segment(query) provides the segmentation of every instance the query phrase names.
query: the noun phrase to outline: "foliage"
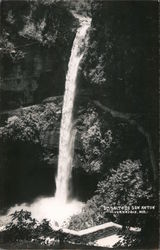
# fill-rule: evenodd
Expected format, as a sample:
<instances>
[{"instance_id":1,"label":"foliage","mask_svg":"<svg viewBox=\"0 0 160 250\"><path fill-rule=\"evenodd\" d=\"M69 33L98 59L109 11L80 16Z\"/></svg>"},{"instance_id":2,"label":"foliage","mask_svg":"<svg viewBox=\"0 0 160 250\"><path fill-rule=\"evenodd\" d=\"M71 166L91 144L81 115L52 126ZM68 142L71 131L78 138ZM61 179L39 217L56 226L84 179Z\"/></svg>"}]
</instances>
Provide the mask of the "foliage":
<instances>
[{"instance_id":1,"label":"foliage","mask_svg":"<svg viewBox=\"0 0 160 250\"><path fill-rule=\"evenodd\" d=\"M44 219L40 222L39 222L35 219L31 217L31 212L27 211L24 211L23 209L19 211L15 211L12 215L11 213L11 222L10 222L6 225L5 234L5 239L9 241L15 242L17 241L26 240L30 241L34 239L34 241L38 241L41 236L45 237L50 235L52 232L53 236L55 234L53 230L50 225L49 221L45 219ZM59 234L60 233L57 233L57 237Z\"/></svg>"},{"instance_id":2,"label":"foliage","mask_svg":"<svg viewBox=\"0 0 160 250\"><path fill-rule=\"evenodd\" d=\"M103 129L103 123L104 121L99 116L97 111L92 107L91 107L86 110L85 114L80 117L81 122L77 125L79 125L81 144L82 144L83 156L82 156L84 167L86 172L93 172L97 173L101 171L103 166L103 158L104 156L110 148L112 144L113 139L112 136L112 132L110 129L106 130Z\"/></svg>"},{"instance_id":3,"label":"foliage","mask_svg":"<svg viewBox=\"0 0 160 250\"><path fill-rule=\"evenodd\" d=\"M152 190L150 186L147 186L147 179L145 184L143 173L141 169L141 165L140 161L135 161L127 160L122 163L121 163L117 169L117 170L112 169L111 171L111 175L104 180L98 183L97 190L97 194L101 195L103 197L104 201L104 208L105 210L105 205L120 206L129 206L139 204L139 206L144 199L147 203L152 197Z\"/></svg>"},{"instance_id":4,"label":"foliage","mask_svg":"<svg viewBox=\"0 0 160 250\"><path fill-rule=\"evenodd\" d=\"M3 0L0 2L1 16L1 23L3 23L2 28L0 40L0 53L2 57L2 59L4 58L8 58L12 60L12 62L16 62L24 58L25 54L25 52L18 46L17 46L19 41L16 42L17 38L17 30L22 28L21 27L23 26L24 22L23 16L27 15L28 9L28 1L22 1L17 4L17 2L12 3L12 1L3 1Z\"/></svg>"},{"instance_id":5,"label":"foliage","mask_svg":"<svg viewBox=\"0 0 160 250\"><path fill-rule=\"evenodd\" d=\"M4 31L3 33L2 31L2 34L0 38L0 54L4 56L9 56L9 58L11 58L13 62L19 61L20 60L24 58L25 54L25 53L20 50L16 48L13 42L9 40L8 36L10 35Z\"/></svg>"},{"instance_id":6,"label":"foliage","mask_svg":"<svg viewBox=\"0 0 160 250\"><path fill-rule=\"evenodd\" d=\"M80 112L77 119L76 118L77 136L76 146L80 149L76 155L76 156L80 163L79 164L83 168L85 172L94 174L107 174L110 169L117 166L121 162L128 158L131 159L140 159L142 163L143 172L150 172L151 167L148 152L148 147L145 136L137 130L137 127L118 117L109 114L115 111L108 107L109 112L104 112L98 109L98 107L90 101L87 108L84 106L80 107Z\"/></svg>"},{"instance_id":7,"label":"foliage","mask_svg":"<svg viewBox=\"0 0 160 250\"><path fill-rule=\"evenodd\" d=\"M8 1L2 0L0 3L2 28L0 38L0 54L2 62L1 77L2 85L2 91L0 100L1 104L1 110L6 110L41 102L45 97L56 95L63 95L64 84L67 67L68 62L73 41L78 24L78 22L67 8L62 1L51 0L45 1L30 1L26 0L20 1Z\"/></svg>"},{"instance_id":8,"label":"foliage","mask_svg":"<svg viewBox=\"0 0 160 250\"><path fill-rule=\"evenodd\" d=\"M17 241L21 239L31 239L32 236L37 223L35 219L32 219L31 214L31 213L27 211L22 210L20 211L16 211L12 214L11 215L12 218L10 223L6 226L7 234L9 234L11 238L11 241Z\"/></svg>"},{"instance_id":9,"label":"foliage","mask_svg":"<svg viewBox=\"0 0 160 250\"><path fill-rule=\"evenodd\" d=\"M72 42L74 35L75 31L75 27L77 24L73 16L67 9L64 5L62 1L57 0L39 1L29 1L25 0L14 3L6 1L1 1L0 4L2 14L3 30L1 38L0 43L1 52L3 56L10 56L14 62L25 57L24 47L25 48L24 42L28 43L29 40L31 44L35 42L47 47L55 47L62 52L66 54L66 47L68 48Z\"/></svg>"},{"instance_id":10,"label":"foliage","mask_svg":"<svg viewBox=\"0 0 160 250\"><path fill-rule=\"evenodd\" d=\"M11 217L11 221L6 225L5 230L0 234L3 234L3 241L4 243L13 242L19 242L17 243L25 242L36 243L39 245L44 245L55 246L53 245L61 246L67 239L68 234L64 233L61 229L57 230L53 230L51 226L50 227L50 222L46 219L45 218L40 222L33 218L32 219L31 212L23 210L16 211L12 214L10 215Z\"/></svg>"},{"instance_id":11,"label":"foliage","mask_svg":"<svg viewBox=\"0 0 160 250\"><path fill-rule=\"evenodd\" d=\"M31 240L31 239L33 236L35 229L37 226L37 221L31 217L31 213L27 211L22 210L20 211L16 211L10 216L12 217L11 222L6 225L6 234L5 238L8 238L8 241L13 241L13 242L21 240Z\"/></svg>"},{"instance_id":12,"label":"foliage","mask_svg":"<svg viewBox=\"0 0 160 250\"><path fill-rule=\"evenodd\" d=\"M69 228L75 230L81 230L94 226L104 223L109 221L109 218L105 216L104 215L99 209L99 206L102 205L103 200L102 200L100 196L96 195L89 200L87 202L81 213L77 215L72 216L69 224Z\"/></svg>"},{"instance_id":13,"label":"foliage","mask_svg":"<svg viewBox=\"0 0 160 250\"><path fill-rule=\"evenodd\" d=\"M99 182L97 186L96 195L91 198L87 203L83 210L82 210L81 214L73 216L71 219L69 227L72 229L84 229L88 227L104 223L111 219L126 225L130 225L143 226L145 218L144 215L138 216L140 215L132 216L128 215L114 214L114 212L110 213L107 207L122 206L126 206L150 204L153 199L153 195L152 190L146 179L145 180L142 173L140 161L136 161L126 160L118 166L117 170L112 169L109 176L107 176L104 180Z\"/></svg>"},{"instance_id":14,"label":"foliage","mask_svg":"<svg viewBox=\"0 0 160 250\"><path fill-rule=\"evenodd\" d=\"M16 141L20 141L37 143L41 143L41 141L43 137L44 132L47 128L49 126L54 126L57 120L58 121L59 120L60 110L60 106L53 103L51 104L40 105L36 106L32 106L26 109L21 109L21 114L16 116L16 115L9 118L5 126L0 128L0 136L1 140L5 141L7 140Z\"/></svg>"},{"instance_id":15,"label":"foliage","mask_svg":"<svg viewBox=\"0 0 160 250\"><path fill-rule=\"evenodd\" d=\"M97 189L96 193L102 197L103 202L99 209L102 209L104 215L109 214L108 207L121 206L136 206L134 205L140 206L152 204L153 200L153 191L151 186L148 180L148 176L142 172L142 167L141 162L137 160L133 161L127 160L120 164L117 170L111 169L111 175L104 180L98 183ZM113 215L117 222L121 223L125 226L134 226L143 227L146 217L142 214L117 214L112 211Z\"/></svg>"},{"instance_id":16,"label":"foliage","mask_svg":"<svg viewBox=\"0 0 160 250\"><path fill-rule=\"evenodd\" d=\"M55 47L61 45L61 46L65 44L65 46L68 46L68 42L70 41L70 35L71 33L66 32L69 26L69 29L73 28L73 23L74 19L70 12L66 10L63 6L60 1L40 1L38 2L33 2L31 5L31 10L29 16L26 17L26 22L23 29L19 32L19 35L25 37L29 39L35 40L46 46L51 47L51 46ZM64 20L64 14L65 16L65 23ZM42 9L43 7L43 11L42 13Z\"/></svg>"},{"instance_id":17,"label":"foliage","mask_svg":"<svg viewBox=\"0 0 160 250\"><path fill-rule=\"evenodd\" d=\"M121 249L122 247L122 249L125 248L132 248L139 247L141 242L139 235L129 231L125 231L124 233L123 231L123 239L122 241L115 244L114 247L115 248Z\"/></svg>"}]
</instances>

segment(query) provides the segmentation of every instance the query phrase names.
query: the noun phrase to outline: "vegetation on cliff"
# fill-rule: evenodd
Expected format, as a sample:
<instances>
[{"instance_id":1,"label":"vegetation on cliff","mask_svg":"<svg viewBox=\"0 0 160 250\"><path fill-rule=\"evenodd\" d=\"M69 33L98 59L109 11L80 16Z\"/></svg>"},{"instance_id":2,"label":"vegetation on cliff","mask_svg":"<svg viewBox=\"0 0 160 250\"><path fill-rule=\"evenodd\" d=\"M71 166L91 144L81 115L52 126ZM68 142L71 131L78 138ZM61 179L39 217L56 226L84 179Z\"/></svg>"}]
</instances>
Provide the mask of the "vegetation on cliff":
<instances>
[{"instance_id":1,"label":"vegetation on cliff","mask_svg":"<svg viewBox=\"0 0 160 250\"><path fill-rule=\"evenodd\" d=\"M1 19L0 20L2 29L0 39L1 71L0 104L0 109L2 110L11 109L36 103L38 103L48 96L62 95L64 90L65 77L72 44L78 23L69 10L64 5L61 1L29 1L1 1L0 4Z\"/></svg>"},{"instance_id":2,"label":"vegetation on cliff","mask_svg":"<svg viewBox=\"0 0 160 250\"><path fill-rule=\"evenodd\" d=\"M112 133L112 131L106 128L104 128L105 124L104 126L105 121L104 120L92 105L89 108L85 110L85 111L77 120L76 125L79 137L78 140L78 145L80 148L79 152L74 156L77 157L82 162L81 167L87 172L92 173L98 173L102 172L103 166L104 168L103 161L104 158L107 153L109 154L109 151L113 142Z\"/></svg>"},{"instance_id":3,"label":"vegetation on cliff","mask_svg":"<svg viewBox=\"0 0 160 250\"><path fill-rule=\"evenodd\" d=\"M17 110L17 115L14 115L8 118L6 122L5 126L0 128L0 134L1 142L11 141L13 142L20 141L25 142L38 143L43 146L43 140L45 131L50 127L50 129L54 130L54 125L55 127L57 123L60 123L61 107L61 102L57 103L57 104L53 102L51 103L44 104L38 105L36 105L22 109L19 109L19 113Z\"/></svg>"},{"instance_id":4,"label":"vegetation on cliff","mask_svg":"<svg viewBox=\"0 0 160 250\"><path fill-rule=\"evenodd\" d=\"M2 27L1 46L1 53L7 53L13 56L17 51L18 47L22 48L25 42L22 38L26 38L30 42L36 42L48 47L54 47L61 50L58 52L64 53L64 49L68 47L70 48L70 45L73 39L75 26L74 18L72 14L64 7L61 1L37 1L39 2L25 0L27 1L14 1L13 3L9 1L1 1L1 11L2 15L1 20ZM67 32L69 28L70 32Z\"/></svg>"},{"instance_id":5,"label":"vegetation on cliff","mask_svg":"<svg viewBox=\"0 0 160 250\"><path fill-rule=\"evenodd\" d=\"M133 206L146 204L148 205L152 203L153 199L153 192L151 187L148 181L148 177L144 175L141 169L141 165L140 161L126 160L119 165L116 169L111 169L110 173L103 178L103 180L98 183L97 188L94 195L87 203L81 214L72 217L70 223L69 228L79 230L93 226L105 223L110 220L122 223L122 225L138 226L142 227L142 222L137 216L133 215L122 215L118 213L116 214L113 207L122 206ZM145 218L142 219L145 220Z\"/></svg>"}]
</instances>

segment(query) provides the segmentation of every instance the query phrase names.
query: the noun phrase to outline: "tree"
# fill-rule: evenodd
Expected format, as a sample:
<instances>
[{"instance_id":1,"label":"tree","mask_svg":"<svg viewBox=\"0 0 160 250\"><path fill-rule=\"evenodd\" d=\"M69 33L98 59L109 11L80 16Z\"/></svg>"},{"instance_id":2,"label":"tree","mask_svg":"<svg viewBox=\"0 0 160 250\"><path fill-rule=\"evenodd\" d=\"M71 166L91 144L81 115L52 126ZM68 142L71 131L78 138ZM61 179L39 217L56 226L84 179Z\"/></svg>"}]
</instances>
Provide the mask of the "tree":
<instances>
[{"instance_id":1,"label":"tree","mask_svg":"<svg viewBox=\"0 0 160 250\"><path fill-rule=\"evenodd\" d=\"M81 230L98 225L104 223L108 222L108 218L99 210L99 207L103 204L103 200L102 199L99 195L95 195L89 200L87 202L81 213L77 215L73 215L71 218L69 225L69 228L75 230Z\"/></svg>"},{"instance_id":2,"label":"tree","mask_svg":"<svg viewBox=\"0 0 160 250\"><path fill-rule=\"evenodd\" d=\"M119 165L116 170L112 169L109 176L105 177L105 179L99 182L97 186L96 195L94 196L88 201L81 214L71 217L70 228L75 229L82 229L107 222L109 220L113 220L120 223L125 226L136 226L145 227L146 220L146 216L142 214L117 214L111 212L111 207L117 206L148 205L153 201L153 196L152 189L147 180L147 176L142 173L142 166L139 160L131 161L133 160L126 160Z\"/></svg>"},{"instance_id":3,"label":"tree","mask_svg":"<svg viewBox=\"0 0 160 250\"><path fill-rule=\"evenodd\" d=\"M127 160L122 162L117 169L117 170L112 169L111 172L111 176L108 177L104 180L98 183L97 194L101 195L104 199L104 202L109 205L109 204L113 206L115 205L128 206L139 204L143 200L149 201L148 200L153 197L152 196L151 187L145 183L143 174L141 169L142 165L140 161L138 160L133 161L131 160Z\"/></svg>"},{"instance_id":4,"label":"tree","mask_svg":"<svg viewBox=\"0 0 160 250\"><path fill-rule=\"evenodd\" d=\"M135 206L148 205L152 204L153 200L153 193L151 185L150 185L146 174L142 172L142 163L138 160L133 161L131 160L127 160L122 162L116 170L111 169L111 175L104 180L98 183L97 194L101 196L103 200L102 205L98 208L102 210L104 215L108 214L107 207L120 206ZM144 227L146 218L146 215L137 213L136 214L128 213L121 214L119 213L115 215L113 211L114 218L115 217L117 222L121 223L124 227L129 226L135 226Z\"/></svg>"},{"instance_id":5,"label":"tree","mask_svg":"<svg viewBox=\"0 0 160 250\"><path fill-rule=\"evenodd\" d=\"M6 228L4 236L5 241L10 241L14 242L24 240L31 241L31 239L38 240L39 242L39 238L42 236L44 236L45 237L50 235L51 234L55 234L56 236L56 232L54 232L50 225L50 222L46 219L44 219L40 222L31 216L31 212L21 209L20 211L16 211L9 216L11 216L11 220L6 226Z\"/></svg>"},{"instance_id":6,"label":"tree","mask_svg":"<svg viewBox=\"0 0 160 250\"><path fill-rule=\"evenodd\" d=\"M14 142L17 141L37 143L41 143L41 139L48 126L53 126L53 129L55 124L60 117L60 113L61 104L49 103L50 104L40 105L36 105L29 107L26 109L22 109L20 114L9 117L4 127L0 127L0 140L5 141L9 140Z\"/></svg>"},{"instance_id":7,"label":"tree","mask_svg":"<svg viewBox=\"0 0 160 250\"><path fill-rule=\"evenodd\" d=\"M27 211L24 211L23 209L19 211L15 211L15 212L11 214L11 222L6 225L6 230L8 238L9 241L13 241L14 242L20 240L31 240L31 239L33 236L34 231L37 226L38 225L36 220L35 219L31 217L31 212Z\"/></svg>"},{"instance_id":8,"label":"tree","mask_svg":"<svg viewBox=\"0 0 160 250\"><path fill-rule=\"evenodd\" d=\"M109 128L103 129L104 119L102 119L96 110L92 107L91 107L86 110L86 112L82 116L80 119L80 124L78 124L78 128L80 132L81 140L82 153L81 158L84 162L83 166L86 172L95 173L99 173L101 172L104 165L103 163L103 159L107 152L109 152L111 146L113 141L112 131Z\"/></svg>"}]
</instances>

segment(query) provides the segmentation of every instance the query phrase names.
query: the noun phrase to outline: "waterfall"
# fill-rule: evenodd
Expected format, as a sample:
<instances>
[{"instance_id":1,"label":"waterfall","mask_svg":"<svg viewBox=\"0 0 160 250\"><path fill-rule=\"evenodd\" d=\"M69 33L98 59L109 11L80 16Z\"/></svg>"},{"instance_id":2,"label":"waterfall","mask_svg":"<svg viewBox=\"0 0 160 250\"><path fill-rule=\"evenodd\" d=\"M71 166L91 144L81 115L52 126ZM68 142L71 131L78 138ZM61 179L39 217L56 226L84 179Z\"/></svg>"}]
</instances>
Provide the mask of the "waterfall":
<instances>
[{"instance_id":1,"label":"waterfall","mask_svg":"<svg viewBox=\"0 0 160 250\"><path fill-rule=\"evenodd\" d=\"M84 53L84 47L87 41L86 34L91 22L90 18L74 15L79 19L80 25L78 29L74 40L70 58L68 66L68 70L66 78L64 98L63 103L61 124L60 131L59 151L58 168L56 180L56 192L54 197L42 197L35 200L32 204L28 204L24 203L19 205L16 205L10 208L7 214L8 216L16 211L20 211L21 209L29 211L32 213L33 218L35 218L39 221L41 221L45 218L49 220L52 228L56 228L55 223L56 221L61 228L63 225L64 221L66 222L72 215L80 213L83 207L83 203L73 199L69 201L68 199L69 195L69 182L71 177L72 163L74 150L74 146L75 130L74 132L72 117L74 101L76 89L76 81L79 65ZM2 221L6 225L6 215L0 217L0 225Z\"/></svg>"},{"instance_id":2,"label":"waterfall","mask_svg":"<svg viewBox=\"0 0 160 250\"><path fill-rule=\"evenodd\" d=\"M71 177L72 163L73 165L74 142L75 134L73 126L72 117L74 101L76 88L76 81L79 65L82 58L83 57L86 33L90 25L90 18L83 17L76 15L80 22L80 26L78 29L74 40L70 58L68 66L68 70L66 78L64 98L63 102L62 115L60 131L59 152L58 164L58 168L56 180L56 188L55 199L62 201L66 203L69 196L69 182Z\"/></svg>"}]
</instances>

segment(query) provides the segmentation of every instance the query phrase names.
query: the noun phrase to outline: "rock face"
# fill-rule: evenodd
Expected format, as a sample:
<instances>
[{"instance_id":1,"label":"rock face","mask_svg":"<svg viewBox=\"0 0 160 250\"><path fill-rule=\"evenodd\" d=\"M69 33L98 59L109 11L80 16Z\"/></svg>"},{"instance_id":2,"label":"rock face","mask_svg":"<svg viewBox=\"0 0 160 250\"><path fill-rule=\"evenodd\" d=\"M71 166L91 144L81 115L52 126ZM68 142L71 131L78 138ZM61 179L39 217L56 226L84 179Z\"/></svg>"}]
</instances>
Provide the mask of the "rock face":
<instances>
[{"instance_id":1,"label":"rock face","mask_svg":"<svg viewBox=\"0 0 160 250\"><path fill-rule=\"evenodd\" d=\"M71 13L64 7L58 4L51 3L49 6L42 2L37 3L25 1L21 2L2 1L1 6L3 30L1 42L1 68L0 91L0 104L1 110L11 109L37 103L49 96L62 95L64 90L65 77L71 49L77 23ZM18 12L24 9L20 16Z\"/></svg>"},{"instance_id":2,"label":"rock face","mask_svg":"<svg viewBox=\"0 0 160 250\"><path fill-rule=\"evenodd\" d=\"M116 169L117 165L124 160L130 159L133 160L139 159L142 164L143 172L149 175L149 182L157 183L157 153L158 143L156 135L158 130L157 123L158 106L157 105L157 90L158 58L157 29L158 25L157 14L157 5L150 2L146 4L129 2L122 3L120 2L114 3L106 1L96 1L92 6L92 27L91 25L88 47L85 54L78 77L78 88L75 106L75 117L77 129L77 134L76 147L81 149L76 151L75 158L75 167L80 166L87 173L94 175L99 175L98 180L109 174L110 169ZM149 37L148 32L153 34Z\"/></svg>"},{"instance_id":3,"label":"rock face","mask_svg":"<svg viewBox=\"0 0 160 250\"><path fill-rule=\"evenodd\" d=\"M92 9L92 28L90 31L90 40L82 68L82 75L86 87L91 87L94 95L93 97L100 100L113 109L125 112L132 113L152 112L155 107L156 102L155 97L157 96L156 92L157 88L157 76L155 72L157 69L157 48L157 19L156 15L157 11L157 5L149 2L147 4L135 2L126 2L122 4L121 2L114 3L105 1L100 2L98 0ZM151 32L151 36L147 35Z\"/></svg>"},{"instance_id":4,"label":"rock face","mask_svg":"<svg viewBox=\"0 0 160 250\"><path fill-rule=\"evenodd\" d=\"M56 55L58 53L53 49L47 49L40 45L32 45L32 44L23 50L26 55L21 62L15 64L11 62L6 64L2 64L4 68L2 69L3 73L2 72L3 77L1 80L1 109L8 109L25 106L34 103L39 102L46 97L56 95L62 95L63 93L65 79L65 75L67 64L60 58Z\"/></svg>"},{"instance_id":5,"label":"rock face","mask_svg":"<svg viewBox=\"0 0 160 250\"><path fill-rule=\"evenodd\" d=\"M118 2L115 4L111 2L103 1L101 2L97 1L92 6L92 26L90 32L90 38L87 50L81 66L81 71L79 74L79 95L77 98L77 109L84 99L84 105L93 105L93 109L95 108L98 116L103 113L103 119L105 119L104 126L113 132L113 125L117 123L122 124L119 133L121 133L122 127L128 127L128 131L125 138L130 136L130 129L138 130L135 135L137 140L141 141L145 140L149 151L151 146L154 153L154 158L158 157L155 149L157 144L156 134L157 132L157 115L158 111L157 100L157 74L156 72L158 63L157 50L157 14L157 5L150 2L145 5L142 3L125 2L125 3ZM129 143L130 147L136 142ZM157 172L154 166L152 171ZM148 37L148 32L153 34ZM152 140L152 146L149 144ZM125 143L120 143L121 146ZM151 165L156 165L153 162ZM136 145L133 147L136 149Z\"/></svg>"}]
</instances>

